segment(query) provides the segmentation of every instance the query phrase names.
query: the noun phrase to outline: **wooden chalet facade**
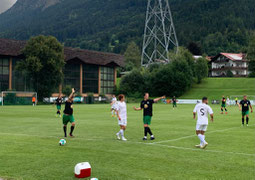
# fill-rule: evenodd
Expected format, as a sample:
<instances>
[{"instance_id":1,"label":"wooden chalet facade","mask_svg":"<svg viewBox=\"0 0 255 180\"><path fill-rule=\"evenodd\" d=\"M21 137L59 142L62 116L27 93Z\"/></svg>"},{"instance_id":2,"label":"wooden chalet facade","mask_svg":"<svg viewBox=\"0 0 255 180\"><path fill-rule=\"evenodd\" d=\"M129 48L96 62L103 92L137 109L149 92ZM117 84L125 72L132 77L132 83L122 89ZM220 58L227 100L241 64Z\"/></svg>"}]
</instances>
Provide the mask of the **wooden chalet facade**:
<instances>
[{"instance_id":1,"label":"wooden chalet facade","mask_svg":"<svg viewBox=\"0 0 255 180\"><path fill-rule=\"evenodd\" d=\"M210 73L211 77L226 77L228 71L231 71L234 77L247 77L249 73L248 70L248 60L246 59L246 55L241 53L240 54L228 53L221 53L211 59L210 64L211 62L211 66Z\"/></svg>"}]
</instances>

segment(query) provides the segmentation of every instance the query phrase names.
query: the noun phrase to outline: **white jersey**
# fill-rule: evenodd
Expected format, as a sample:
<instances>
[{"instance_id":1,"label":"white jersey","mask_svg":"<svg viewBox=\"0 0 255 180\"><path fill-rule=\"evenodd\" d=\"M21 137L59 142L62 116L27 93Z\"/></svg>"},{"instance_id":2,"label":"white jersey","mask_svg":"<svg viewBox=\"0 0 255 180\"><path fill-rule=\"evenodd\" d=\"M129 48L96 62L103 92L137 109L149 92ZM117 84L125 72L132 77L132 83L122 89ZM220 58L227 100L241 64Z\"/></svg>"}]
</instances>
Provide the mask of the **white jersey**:
<instances>
[{"instance_id":1,"label":"white jersey","mask_svg":"<svg viewBox=\"0 0 255 180\"><path fill-rule=\"evenodd\" d=\"M118 111L119 115L122 120L126 120L127 118L127 109L126 104L127 103L118 101L116 104L116 110Z\"/></svg>"},{"instance_id":2,"label":"white jersey","mask_svg":"<svg viewBox=\"0 0 255 180\"><path fill-rule=\"evenodd\" d=\"M196 105L193 111L195 113L197 113L197 125L208 125L208 114L211 114L209 115L213 114L213 111L209 105L202 103L200 103Z\"/></svg>"}]
</instances>

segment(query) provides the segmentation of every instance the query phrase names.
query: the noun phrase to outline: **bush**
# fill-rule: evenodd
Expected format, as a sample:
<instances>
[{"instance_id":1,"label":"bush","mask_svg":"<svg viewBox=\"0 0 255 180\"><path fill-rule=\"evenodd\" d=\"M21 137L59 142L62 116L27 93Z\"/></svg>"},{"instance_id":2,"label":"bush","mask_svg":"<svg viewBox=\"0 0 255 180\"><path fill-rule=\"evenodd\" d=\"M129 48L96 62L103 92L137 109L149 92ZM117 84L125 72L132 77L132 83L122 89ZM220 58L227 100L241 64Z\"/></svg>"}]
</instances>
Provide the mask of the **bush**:
<instances>
[{"instance_id":1,"label":"bush","mask_svg":"<svg viewBox=\"0 0 255 180\"><path fill-rule=\"evenodd\" d=\"M132 97L137 93L138 93L142 94L144 90L144 78L140 70L134 69L136 70L130 71L132 72L122 77L120 84L120 93L126 94L128 96Z\"/></svg>"},{"instance_id":2,"label":"bush","mask_svg":"<svg viewBox=\"0 0 255 180\"><path fill-rule=\"evenodd\" d=\"M231 70L228 70L226 76L229 77L233 77L234 76Z\"/></svg>"},{"instance_id":3,"label":"bush","mask_svg":"<svg viewBox=\"0 0 255 180\"><path fill-rule=\"evenodd\" d=\"M204 68L203 71L199 72L199 80L201 80L208 75L208 67L204 59L197 61L200 62L196 65L194 59L187 49L181 48L177 55L171 53L172 62L166 65L162 65L154 64L145 69L146 68L141 68L138 70L134 70L130 73L124 76L121 80L119 89L121 93L125 94L129 97L137 98L141 98L144 92L149 92L153 96L160 96L164 95L171 96L180 96L190 89L193 83L199 68ZM196 71L195 66L197 69Z\"/></svg>"}]
</instances>

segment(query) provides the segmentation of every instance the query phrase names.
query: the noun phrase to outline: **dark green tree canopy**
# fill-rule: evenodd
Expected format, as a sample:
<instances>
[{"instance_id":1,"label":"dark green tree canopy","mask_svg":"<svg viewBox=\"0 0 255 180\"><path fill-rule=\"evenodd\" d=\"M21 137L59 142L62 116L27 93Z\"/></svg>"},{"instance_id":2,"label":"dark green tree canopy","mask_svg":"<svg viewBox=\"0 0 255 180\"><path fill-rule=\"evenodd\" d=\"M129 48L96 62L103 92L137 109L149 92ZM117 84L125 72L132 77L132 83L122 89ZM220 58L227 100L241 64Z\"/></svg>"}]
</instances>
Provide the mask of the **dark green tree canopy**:
<instances>
[{"instance_id":1,"label":"dark green tree canopy","mask_svg":"<svg viewBox=\"0 0 255 180\"><path fill-rule=\"evenodd\" d=\"M250 41L247 54L247 58L249 61L249 71L252 73L248 76L253 77L255 77L255 33L254 33Z\"/></svg>"},{"instance_id":2,"label":"dark green tree canopy","mask_svg":"<svg viewBox=\"0 0 255 180\"><path fill-rule=\"evenodd\" d=\"M25 59L17 64L17 69L20 71L25 71L28 76L32 78L33 85L36 92L38 92L38 97L40 101L44 97L49 97L53 92L57 90L58 86L62 83L63 77L63 72L62 70L65 64L64 59L63 47L58 41L55 37L49 36L44 36L40 35L42 36L32 37L27 43L27 44L23 50L23 54L25 55Z\"/></svg>"},{"instance_id":3,"label":"dark green tree canopy","mask_svg":"<svg viewBox=\"0 0 255 180\"><path fill-rule=\"evenodd\" d=\"M141 51L134 41L133 41L131 42L130 42L124 54L125 58L125 71L129 71L135 68L139 68L141 65L141 53L140 53Z\"/></svg>"}]
</instances>

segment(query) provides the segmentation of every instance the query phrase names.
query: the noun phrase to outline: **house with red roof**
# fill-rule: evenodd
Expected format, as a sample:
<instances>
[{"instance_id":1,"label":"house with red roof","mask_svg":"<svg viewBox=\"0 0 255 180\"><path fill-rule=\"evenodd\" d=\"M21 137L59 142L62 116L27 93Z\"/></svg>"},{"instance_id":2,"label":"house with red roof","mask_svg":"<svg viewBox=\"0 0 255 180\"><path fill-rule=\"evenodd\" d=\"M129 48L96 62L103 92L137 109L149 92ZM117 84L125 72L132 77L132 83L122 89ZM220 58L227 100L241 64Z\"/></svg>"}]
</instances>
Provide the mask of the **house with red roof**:
<instances>
[{"instance_id":1,"label":"house with red roof","mask_svg":"<svg viewBox=\"0 0 255 180\"><path fill-rule=\"evenodd\" d=\"M246 54L241 53L237 54L233 53L221 53L214 57L213 57L210 63L211 65L210 73L211 77L226 77L229 75L227 74L231 74L235 77L247 77L249 73L248 70L248 61L246 58Z\"/></svg>"}]
</instances>

